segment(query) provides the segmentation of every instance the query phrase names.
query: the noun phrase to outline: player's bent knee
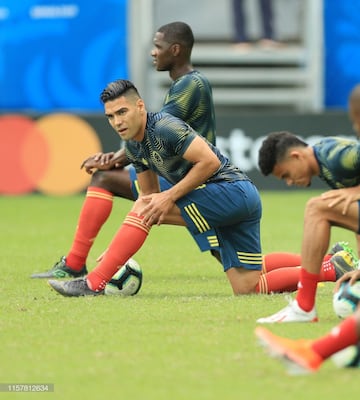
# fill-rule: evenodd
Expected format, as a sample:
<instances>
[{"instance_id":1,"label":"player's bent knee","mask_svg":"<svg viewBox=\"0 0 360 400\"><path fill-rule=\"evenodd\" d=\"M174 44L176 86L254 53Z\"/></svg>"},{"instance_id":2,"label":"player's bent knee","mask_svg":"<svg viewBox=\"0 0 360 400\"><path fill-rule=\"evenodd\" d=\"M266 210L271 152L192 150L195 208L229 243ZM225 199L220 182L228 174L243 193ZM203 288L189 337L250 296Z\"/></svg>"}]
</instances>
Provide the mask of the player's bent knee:
<instances>
[{"instance_id":1,"label":"player's bent knee","mask_svg":"<svg viewBox=\"0 0 360 400\"><path fill-rule=\"evenodd\" d=\"M329 210L328 203L324 201L321 197L315 197L310 199L309 199L306 204L305 211L305 217L312 218L321 218L321 216L324 216L324 213L328 214Z\"/></svg>"},{"instance_id":2,"label":"player's bent knee","mask_svg":"<svg viewBox=\"0 0 360 400\"><path fill-rule=\"evenodd\" d=\"M314 211L316 212L324 208L324 200L320 197L311 197L307 202L305 208L306 211Z\"/></svg>"},{"instance_id":3,"label":"player's bent knee","mask_svg":"<svg viewBox=\"0 0 360 400\"><path fill-rule=\"evenodd\" d=\"M131 209L132 212L139 213L150 203L144 201L141 196L137 199L136 199Z\"/></svg>"},{"instance_id":4,"label":"player's bent knee","mask_svg":"<svg viewBox=\"0 0 360 400\"><path fill-rule=\"evenodd\" d=\"M244 268L231 268L226 271L227 276L233 291L233 295L243 295L248 294L255 293L256 289L256 285L258 284L261 272L256 270L248 270Z\"/></svg>"},{"instance_id":5,"label":"player's bent knee","mask_svg":"<svg viewBox=\"0 0 360 400\"><path fill-rule=\"evenodd\" d=\"M109 180L109 171L103 170L98 170L92 175L91 180L90 186L94 186L103 188L107 188L107 187Z\"/></svg>"}]
</instances>

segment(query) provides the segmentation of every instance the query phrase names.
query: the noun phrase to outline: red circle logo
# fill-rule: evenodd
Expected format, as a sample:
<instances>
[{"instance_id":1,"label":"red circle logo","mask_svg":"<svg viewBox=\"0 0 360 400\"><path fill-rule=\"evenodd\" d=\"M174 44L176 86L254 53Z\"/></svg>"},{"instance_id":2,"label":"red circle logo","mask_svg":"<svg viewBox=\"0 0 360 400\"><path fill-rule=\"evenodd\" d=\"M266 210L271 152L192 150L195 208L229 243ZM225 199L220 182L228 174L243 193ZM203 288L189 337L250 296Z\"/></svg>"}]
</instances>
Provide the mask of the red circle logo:
<instances>
[{"instance_id":1,"label":"red circle logo","mask_svg":"<svg viewBox=\"0 0 360 400\"><path fill-rule=\"evenodd\" d=\"M83 160L94 153L101 151L101 143L96 132L86 121L72 114L49 114L35 121L31 118L20 115L5 115L0 117L0 193L7 195L17 195L30 193L36 190L44 194L55 195L68 195L77 193L85 189L89 183L89 175L79 168Z\"/></svg>"}]
</instances>

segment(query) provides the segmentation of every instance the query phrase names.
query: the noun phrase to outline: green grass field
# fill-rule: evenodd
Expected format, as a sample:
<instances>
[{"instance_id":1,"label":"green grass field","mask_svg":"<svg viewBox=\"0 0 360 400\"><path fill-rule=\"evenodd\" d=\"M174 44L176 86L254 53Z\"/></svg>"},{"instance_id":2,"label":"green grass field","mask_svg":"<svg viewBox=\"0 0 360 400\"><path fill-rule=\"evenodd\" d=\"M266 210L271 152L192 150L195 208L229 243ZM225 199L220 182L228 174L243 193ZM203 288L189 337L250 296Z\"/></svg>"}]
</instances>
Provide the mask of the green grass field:
<instances>
[{"instance_id":1,"label":"green grass field","mask_svg":"<svg viewBox=\"0 0 360 400\"><path fill-rule=\"evenodd\" d=\"M315 376L287 377L281 365L266 356L254 338L255 320L279 310L285 305L284 295L257 295L234 297L220 265L209 255L200 252L184 228L165 226L154 228L142 249L135 257L142 267L144 275L143 287L137 296L126 298L109 297L79 298L64 298L52 291L45 281L28 279L30 274L50 268L70 247L83 196L56 198L34 195L23 197L0 197L1 220L0 243L1 270L0 293L0 356L1 362L0 383L54 383L54 393L0 393L0 399L132 399L136 400L275 399L335 399L359 393L356 386L359 370L338 369L329 360ZM303 211L306 200L316 192L300 190L285 192L262 192L264 214L262 226L263 251L300 251ZM333 283L319 287L317 301L320 320L318 324L287 324L270 327L274 332L291 337L316 337L326 332L339 321L332 311L331 303ZM106 247L132 203L116 199L112 214L94 245L88 261L89 270L96 265L95 259ZM355 245L353 234L336 228L331 241L346 240Z\"/></svg>"}]
</instances>

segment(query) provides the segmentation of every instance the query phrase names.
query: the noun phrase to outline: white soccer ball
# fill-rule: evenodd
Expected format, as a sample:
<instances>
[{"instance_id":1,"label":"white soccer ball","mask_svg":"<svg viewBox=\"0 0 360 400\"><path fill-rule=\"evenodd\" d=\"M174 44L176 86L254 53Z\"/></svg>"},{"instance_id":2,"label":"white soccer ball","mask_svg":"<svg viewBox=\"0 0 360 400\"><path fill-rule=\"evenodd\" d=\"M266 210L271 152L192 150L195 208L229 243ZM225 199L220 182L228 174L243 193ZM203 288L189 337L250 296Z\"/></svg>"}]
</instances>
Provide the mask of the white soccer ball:
<instances>
[{"instance_id":1,"label":"white soccer ball","mask_svg":"<svg viewBox=\"0 0 360 400\"><path fill-rule=\"evenodd\" d=\"M345 368L343 367L352 368L359 368L360 366L360 343L356 344L358 345L354 345L347 347L331 356L331 358L335 365L340 368Z\"/></svg>"},{"instance_id":2,"label":"white soccer ball","mask_svg":"<svg viewBox=\"0 0 360 400\"><path fill-rule=\"evenodd\" d=\"M107 284L105 288L105 295L130 296L136 295L139 291L141 287L142 283L143 274L140 266L134 259L130 258L113 276L111 280Z\"/></svg>"},{"instance_id":3,"label":"white soccer ball","mask_svg":"<svg viewBox=\"0 0 360 400\"><path fill-rule=\"evenodd\" d=\"M350 285L348 281L342 283L339 290L334 294L333 299L333 308L336 315L340 318L345 318L354 313L355 310L360 300L360 280L351 285Z\"/></svg>"}]
</instances>

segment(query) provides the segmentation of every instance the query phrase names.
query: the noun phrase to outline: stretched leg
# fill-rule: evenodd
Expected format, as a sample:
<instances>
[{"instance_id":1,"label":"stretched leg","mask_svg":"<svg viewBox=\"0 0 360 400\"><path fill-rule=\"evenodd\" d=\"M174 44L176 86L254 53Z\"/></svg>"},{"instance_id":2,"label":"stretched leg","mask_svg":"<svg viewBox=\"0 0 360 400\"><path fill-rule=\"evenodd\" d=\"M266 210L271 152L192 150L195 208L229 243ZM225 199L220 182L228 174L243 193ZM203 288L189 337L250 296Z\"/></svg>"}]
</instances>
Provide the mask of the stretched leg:
<instances>
[{"instance_id":1,"label":"stretched leg","mask_svg":"<svg viewBox=\"0 0 360 400\"><path fill-rule=\"evenodd\" d=\"M112 206L113 196L116 196L134 201L134 197L131 190L131 184L129 172L124 169L114 169L107 171L98 171L93 175L83 204L73 242L71 249L66 258L66 263L71 269L78 270L85 264L88 255L96 237L112 211Z\"/></svg>"},{"instance_id":2,"label":"stretched leg","mask_svg":"<svg viewBox=\"0 0 360 400\"><path fill-rule=\"evenodd\" d=\"M293 292L297 290L301 275L301 266L283 266L278 268L273 269L269 272L261 274L258 285L256 287L256 292L264 294L288 292ZM356 268L356 261L350 253L342 250L333 255L329 255L331 258L326 261L323 261L321 269L318 278L318 282L336 282L343 274Z\"/></svg>"},{"instance_id":3,"label":"stretched leg","mask_svg":"<svg viewBox=\"0 0 360 400\"><path fill-rule=\"evenodd\" d=\"M273 270L281 268L292 267L297 267L301 265L301 256L300 254L285 252L275 252L264 255L263 259L263 263L262 272L267 273Z\"/></svg>"},{"instance_id":4,"label":"stretched leg","mask_svg":"<svg viewBox=\"0 0 360 400\"><path fill-rule=\"evenodd\" d=\"M288 292L292 292L297 290L299 280L301 271L301 255L290 253L271 253L264 256L262 274L260 277L259 283L256 288L256 292L263 293ZM356 261L348 251L342 250L332 254L328 254L324 257L318 279L321 282L334 282L338 279L346 272L353 270L356 266Z\"/></svg>"},{"instance_id":5,"label":"stretched leg","mask_svg":"<svg viewBox=\"0 0 360 400\"><path fill-rule=\"evenodd\" d=\"M275 293L292 292L297 290L300 277L300 273L301 269L300 264L301 259L300 255L289 253L272 253L264 256L264 262L269 268L269 272L264 273L264 265L262 271L251 271L241 268L233 268L227 271L227 276L235 294L244 294L254 292L254 286L256 293L267 294ZM328 281L335 282L341 275L339 267L330 260L324 262L319 277L319 281L324 282ZM336 258L341 257L346 258L350 269L354 267L351 256L346 253L343 255L336 253ZM274 260L276 264L271 264Z\"/></svg>"},{"instance_id":6,"label":"stretched leg","mask_svg":"<svg viewBox=\"0 0 360 400\"><path fill-rule=\"evenodd\" d=\"M151 227L143 222L144 217L139 215L139 211L143 209L146 204L139 198L135 203L132 209L128 214L110 244L104 256L94 270L89 273L86 278L65 281L49 280L49 284L57 291L64 296L82 296L103 294L106 285L117 270L131 257L141 248L147 237ZM174 206L177 215L181 218L178 209Z\"/></svg>"},{"instance_id":7,"label":"stretched leg","mask_svg":"<svg viewBox=\"0 0 360 400\"><path fill-rule=\"evenodd\" d=\"M113 196L124 198L130 200L135 200L137 197L137 178L134 168L124 169L119 168L107 171L98 171L93 174L80 214L77 227L71 248L67 255L62 257L54 266L51 270L41 273L33 274L31 278L57 278L82 276L87 274L86 265L86 260L93 244L101 228L108 218L112 210ZM170 214L163 224L184 225L184 221L179 221L180 211L177 216ZM160 177L160 182L161 190L165 190L172 186L164 179ZM221 262L218 251L213 251L211 254Z\"/></svg>"},{"instance_id":8,"label":"stretched leg","mask_svg":"<svg viewBox=\"0 0 360 400\"><path fill-rule=\"evenodd\" d=\"M110 244L105 254L95 269L88 274L86 278L62 281L56 280L48 280L49 284L58 292L63 295L73 297L104 294L105 285L111 280L111 278L120 267L125 264L128 259L140 249L147 237L151 227L143 223L143 217L139 216L136 212L130 212L125 219L123 223ZM126 246L122 246L125 241Z\"/></svg>"},{"instance_id":9,"label":"stretched leg","mask_svg":"<svg viewBox=\"0 0 360 400\"><path fill-rule=\"evenodd\" d=\"M93 175L84 200L80 214L72 245L70 250L66 256L61 258L60 262L56 263L51 270L43 273L31 275L34 278L45 278L73 276L83 275L87 273L85 265L90 250L101 228L108 218L112 210L113 196L121 197L130 200L135 200L131 188L130 174L128 170L119 168L106 171L97 171Z\"/></svg>"},{"instance_id":10,"label":"stretched leg","mask_svg":"<svg viewBox=\"0 0 360 400\"><path fill-rule=\"evenodd\" d=\"M150 230L150 226L145 225L142 221L143 217L139 216L136 212L130 212L125 219L122 225L115 236L103 258L98 265L87 277L87 283L90 289L97 292L103 290L112 277L119 268L121 266L125 264L127 260L139 250L145 241ZM122 244L126 242L126 247Z\"/></svg>"}]
</instances>

